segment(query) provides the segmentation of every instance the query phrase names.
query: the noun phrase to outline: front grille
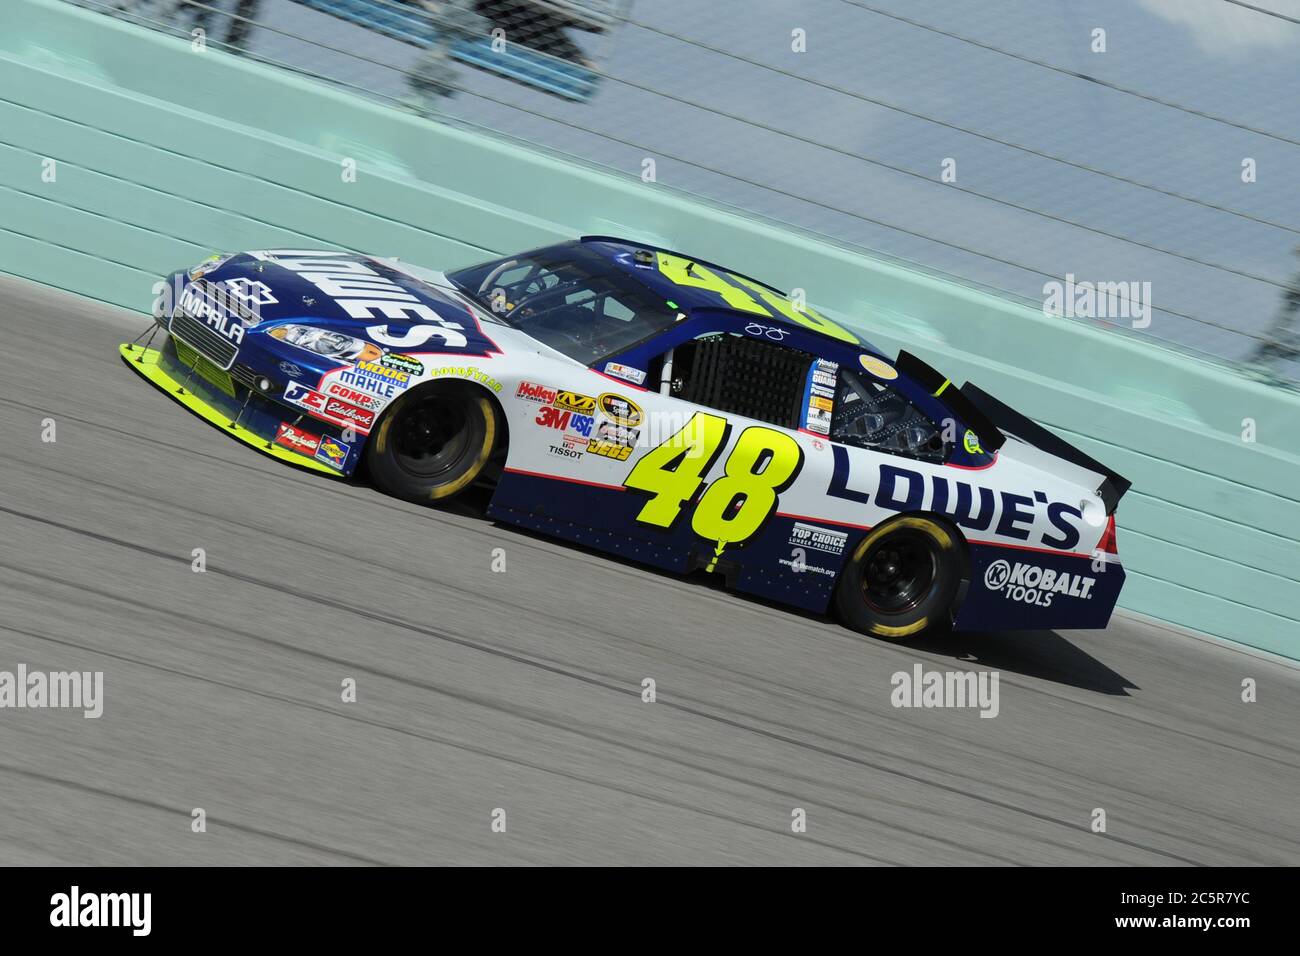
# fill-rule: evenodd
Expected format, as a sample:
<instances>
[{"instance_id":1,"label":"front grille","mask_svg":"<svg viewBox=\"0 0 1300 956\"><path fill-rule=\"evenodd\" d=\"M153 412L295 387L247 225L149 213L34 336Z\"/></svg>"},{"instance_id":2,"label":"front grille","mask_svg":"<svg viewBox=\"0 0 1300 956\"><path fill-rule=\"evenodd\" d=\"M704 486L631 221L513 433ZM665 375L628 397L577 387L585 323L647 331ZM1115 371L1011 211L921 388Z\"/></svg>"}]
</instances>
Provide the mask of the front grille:
<instances>
[{"instance_id":1,"label":"front grille","mask_svg":"<svg viewBox=\"0 0 1300 956\"><path fill-rule=\"evenodd\" d=\"M220 369L227 370L231 367L238 353L238 347L212 330L201 321L178 310L173 315L169 330L173 336L191 346Z\"/></svg>"},{"instance_id":2,"label":"front grille","mask_svg":"<svg viewBox=\"0 0 1300 956\"><path fill-rule=\"evenodd\" d=\"M204 306L228 315L228 321L237 322L249 320L256 322L256 316L251 313L233 296L214 288L210 283L201 279L192 283L181 299L181 304L174 309L169 328L172 335L189 345L223 371L230 369L239 351L238 346L212 329L202 320L191 315L182 307L189 295L202 297Z\"/></svg>"},{"instance_id":3,"label":"front grille","mask_svg":"<svg viewBox=\"0 0 1300 956\"><path fill-rule=\"evenodd\" d=\"M256 390L256 381L258 377L256 373L249 367L241 364L236 364L229 370L232 378L247 388Z\"/></svg>"},{"instance_id":4,"label":"front grille","mask_svg":"<svg viewBox=\"0 0 1300 956\"><path fill-rule=\"evenodd\" d=\"M199 354L182 340L178 338L173 340L178 358L181 364L191 369L201 377L230 397L236 397L231 374L221 369Z\"/></svg>"}]
</instances>

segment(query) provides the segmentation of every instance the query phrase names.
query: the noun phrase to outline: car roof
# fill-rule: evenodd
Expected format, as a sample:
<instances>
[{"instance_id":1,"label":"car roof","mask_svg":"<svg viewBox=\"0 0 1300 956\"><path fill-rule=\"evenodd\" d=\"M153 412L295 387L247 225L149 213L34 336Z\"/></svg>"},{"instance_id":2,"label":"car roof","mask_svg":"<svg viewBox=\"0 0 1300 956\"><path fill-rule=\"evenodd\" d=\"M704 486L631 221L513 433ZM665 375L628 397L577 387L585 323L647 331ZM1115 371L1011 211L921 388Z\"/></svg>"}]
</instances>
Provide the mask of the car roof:
<instances>
[{"instance_id":1,"label":"car roof","mask_svg":"<svg viewBox=\"0 0 1300 956\"><path fill-rule=\"evenodd\" d=\"M650 244L615 237L601 236L584 236L578 241L587 249L615 262L634 274L635 278L666 300L673 302L684 311L699 309L723 310L754 319L755 314L732 308L714 292L707 289L677 284L656 269L636 266L628 260L638 249L680 257L708 269L744 279L786 299L786 293L768 283L723 265ZM769 314L763 321L808 333L841 346L847 343L807 325L799 324L769 309ZM861 349L885 358L885 353L861 336L856 330L846 329L857 338Z\"/></svg>"}]
</instances>

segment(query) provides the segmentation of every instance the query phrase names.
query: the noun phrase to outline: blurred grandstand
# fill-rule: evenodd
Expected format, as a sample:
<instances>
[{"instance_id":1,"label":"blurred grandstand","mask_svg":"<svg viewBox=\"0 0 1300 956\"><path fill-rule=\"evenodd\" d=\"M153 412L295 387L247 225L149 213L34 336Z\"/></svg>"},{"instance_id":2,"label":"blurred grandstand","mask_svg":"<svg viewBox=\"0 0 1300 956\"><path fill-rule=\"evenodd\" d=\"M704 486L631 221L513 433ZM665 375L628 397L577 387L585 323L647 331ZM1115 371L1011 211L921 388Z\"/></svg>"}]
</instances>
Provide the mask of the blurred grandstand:
<instances>
[{"instance_id":1,"label":"blurred grandstand","mask_svg":"<svg viewBox=\"0 0 1300 956\"><path fill-rule=\"evenodd\" d=\"M1047 284L1065 280L1151 283L1150 324L1097 317L1078 319L1215 360L1272 384L1300 387L1300 282L1292 255L1300 241L1300 197L1286 172L1300 167L1300 99L1277 95L1300 84L1300 0L1245 5L1234 0L1099 0L1086 6L1023 0L983 4L936 0L920 5L899 0L718 0L534 0L68 0L181 36L201 27L210 44L450 122L482 128L635 176L653 156L659 184L1042 308Z\"/></svg>"}]
</instances>

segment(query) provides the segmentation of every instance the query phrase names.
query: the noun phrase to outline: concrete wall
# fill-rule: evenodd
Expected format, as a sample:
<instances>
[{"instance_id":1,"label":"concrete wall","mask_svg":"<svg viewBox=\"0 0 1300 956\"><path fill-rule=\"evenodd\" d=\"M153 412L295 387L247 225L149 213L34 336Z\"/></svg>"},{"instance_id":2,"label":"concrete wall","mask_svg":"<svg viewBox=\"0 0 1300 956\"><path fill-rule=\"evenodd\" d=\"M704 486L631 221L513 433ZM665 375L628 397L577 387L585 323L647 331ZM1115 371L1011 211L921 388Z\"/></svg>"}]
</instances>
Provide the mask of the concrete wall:
<instances>
[{"instance_id":1,"label":"concrete wall","mask_svg":"<svg viewBox=\"0 0 1300 956\"><path fill-rule=\"evenodd\" d=\"M887 350L908 347L959 381L968 378L1053 428L1135 482L1120 509L1120 550L1129 573L1122 606L1300 659L1300 399L1129 337L1068 322L695 202L662 186L640 182L637 168L624 179L469 131L440 126L319 85L51 0L7 0L0 40L0 269L144 312L157 276L222 249L333 245L446 268L584 233L611 233L660 243L728 264L785 288L804 288L810 302ZM1257 442L1242 441L1243 419L1253 419ZM342 176L345 158L358 164L355 183ZM46 159L56 161L56 181L41 178Z\"/></svg>"}]
</instances>

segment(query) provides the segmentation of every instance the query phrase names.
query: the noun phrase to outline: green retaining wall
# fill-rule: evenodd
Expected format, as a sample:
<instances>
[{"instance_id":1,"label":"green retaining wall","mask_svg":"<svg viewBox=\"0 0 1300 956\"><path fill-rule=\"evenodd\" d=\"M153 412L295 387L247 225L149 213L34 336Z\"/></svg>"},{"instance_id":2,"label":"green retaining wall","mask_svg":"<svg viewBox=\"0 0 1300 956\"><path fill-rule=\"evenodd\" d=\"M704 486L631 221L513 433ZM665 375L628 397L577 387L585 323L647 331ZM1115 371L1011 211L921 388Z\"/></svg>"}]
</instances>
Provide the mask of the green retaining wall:
<instances>
[{"instance_id":1,"label":"green retaining wall","mask_svg":"<svg viewBox=\"0 0 1300 956\"><path fill-rule=\"evenodd\" d=\"M486 135L424 120L299 77L52 0L6 0L0 15L0 270L147 313L158 276L220 250L293 246L342 247L447 268L585 233L617 234L658 243L733 266L784 288L803 288L812 303L889 352L906 346L959 381L969 378L1057 431L1135 482L1120 509L1120 551L1130 575L1120 604L1143 613L1300 660L1300 399L1132 336L1081 325L716 208L639 178L640 167L620 176ZM1243 419L1253 419L1257 441L1242 441ZM356 182L344 181L343 160L356 161ZM55 182L41 179L46 159L56 161Z\"/></svg>"}]
</instances>

